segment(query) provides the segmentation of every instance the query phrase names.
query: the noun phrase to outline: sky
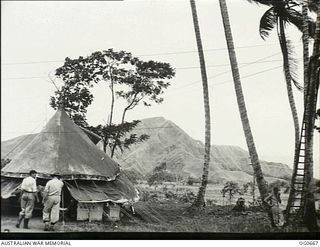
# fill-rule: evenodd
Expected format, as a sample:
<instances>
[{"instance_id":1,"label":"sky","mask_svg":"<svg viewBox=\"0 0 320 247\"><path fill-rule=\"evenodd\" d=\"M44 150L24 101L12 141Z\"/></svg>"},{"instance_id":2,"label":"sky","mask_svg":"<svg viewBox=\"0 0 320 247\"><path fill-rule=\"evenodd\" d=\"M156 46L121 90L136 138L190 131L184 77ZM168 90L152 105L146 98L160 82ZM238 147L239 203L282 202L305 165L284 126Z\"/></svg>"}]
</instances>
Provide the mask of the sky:
<instances>
[{"instance_id":1,"label":"sky","mask_svg":"<svg viewBox=\"0 0 320 247\"><path fill-rule=\"evenodd\" d=\"M124 50L144 60L153 60L170 63L176 70L176 76L171 81L171 85L164 95L164 103L149 107L139 106L127 114L129 120L161 116L174 122L195 139L204 141L204 115L201 76L199 66L199 62L189 0L143 0L133 1L1 1L1 140L7 140L21 135L39 132L55 112L49 105L49 99L56 89L49 79L49 74L53 78L54 70L63 64L65 57L73 58L89 55L93 52L112 48L117 51ZM269 161L282 162L292 167L294 147L294 131L282 68L281 52L275 32L265 42L259 35L259 20L267 8L241 0L227 0L231 25L245 99L252 131L260 158ZM201 0L196 2L207 68L211 114L211 142L215 145L230 145L239 146L247 150L235 95L218 1ZM93 87L94 102L88 109L88 122L93 125L107 122L110 100L110 94L104 84ZM301 34L293 27L287 25L287 33L295 48L298 80L302 83L302 63ZM319 134L315 132L315 175L319 178L319 149L320 139ZM302 103L303 95L294 88L294 94L301 123L303 111ZM120 101L116 106L118 121L124 105ZM60 81L55 79L57 85L61 85Z\"/></svg>"}]
</instances>

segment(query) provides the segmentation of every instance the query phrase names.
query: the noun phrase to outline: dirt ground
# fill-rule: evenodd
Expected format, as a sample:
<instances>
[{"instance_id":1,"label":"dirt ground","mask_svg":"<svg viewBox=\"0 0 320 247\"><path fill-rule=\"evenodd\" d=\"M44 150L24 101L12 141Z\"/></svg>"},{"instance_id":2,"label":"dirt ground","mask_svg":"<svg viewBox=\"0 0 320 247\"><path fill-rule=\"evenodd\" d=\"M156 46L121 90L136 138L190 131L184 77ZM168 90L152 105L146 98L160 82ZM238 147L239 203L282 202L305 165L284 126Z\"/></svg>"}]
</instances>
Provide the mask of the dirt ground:
<instances>
[{"instance_id":1,"label":"dirt ground","mask_svg":"<svg viewBox=\"0 0 320 247\"><path fill-rule=\"evenodd\" d=\"M259 207L247 207L244 212L239 212L232 210L235 205L221 205L215 204L207 205L203 210L196 212L187 211L191 204L190 202L183 202L177 199L169 199L161 197L138 201L134 206L136 215L122 209L121 214L121 221L115 222L104 222L72 221L65 219L64 225L62 217L55 227L55 232L197 232L230 233L257 233L280 232L299 232L304 230L293 228L272 228L270 222L268 215ZM30 221L29 225L30 229L16 228L15 225L18 217L19 207L15 208L10 208L10 212L1 212L1 232L16 232L45 233L43 229L44 225L41 218L41 210L34 211L34 216Z\"/></svg>"},{"instance_id":2,"label":"dirt ground","mask_svg":"<svg viewBox=\"0 0 320 247\"><path fill-rule=\"evenodd\" d=\"M254 209L244 212L238 212L232 211L232 206L223 206L213 205L206 207L203 211L195 213L191 213L187 211L190 205L189 203L182 203L174 200L166 201L151 200L147 202L138 202L135 206L136 214L132 215L124 210L122 214L122 220L117 222L108 222L68 221L64 224L60 221L55 228L55 232L272 232L277 230L271 228L269 220L266 213ZM15 226L17 219L16 215L13 214L9 215L2 215L1 222L1 231L18 232L43 232L43 224L40 216L36 216L30 220L29 225L30 229L16 228Z\"/></svg>"},{"instance_id":3,"label":"dirt ground","mask_svg":"<svg viewBox=\"0 0 320 247\"><path fill-rule=\"evenodd\" d=\"M20 227L21 228L16 228L17 219L18 218L12 215L2 216L1 219L1 232L15 232L24 233L28 232L33 233L44 232L44 225L42 221L41 217L37 216L31 219L29 223L29 228L31 229L24 229L23 226L23 221L22 223ZM63 226L61 222L60 222L55 226L57 232L63 231Z\"/></svg>"}]
</instances>

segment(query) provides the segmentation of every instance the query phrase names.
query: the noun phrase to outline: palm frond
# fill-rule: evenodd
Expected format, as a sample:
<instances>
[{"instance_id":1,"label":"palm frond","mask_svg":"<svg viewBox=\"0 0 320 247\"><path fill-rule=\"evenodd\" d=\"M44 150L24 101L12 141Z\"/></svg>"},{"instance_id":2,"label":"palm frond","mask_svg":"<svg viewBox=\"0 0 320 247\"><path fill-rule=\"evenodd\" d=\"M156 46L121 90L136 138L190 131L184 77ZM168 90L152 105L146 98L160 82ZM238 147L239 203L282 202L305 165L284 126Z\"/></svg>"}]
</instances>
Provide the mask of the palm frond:
<instances>
[{"instance_id":1,"label":"palm frond","mask_svg":"<svg viewBox=\"0 0 320 247\"><path fill-rule=\"evenodd\" d=\"M308 7L309 11L317 13L316 12L319 10L320 6L320 0L307 0Z\"/></svg>"},{"instance_id":2,"label":"palm frond","mask_svg":"<svg viewBox=\"0 0 320 247\"><path fill-rule=\"evenodd\" d=\"M292 24L298 28L299 30L299 31L303 32L303 21L304 17L301 12L295 10L290 8L291 9L287 9L286 13L283 19L288 23ZM309 35L310 37L314 37L315 31L315 25L316 25L312 18L308 17L307 17L306 21L307 21L309 28Z\"/></svg>"},{"instance_id":3,"label":"palm frond","mask_svg":"<svg viewBox=\"0 0 320 247\"><path fill-rule=\"evenodd\" d=\"M288 8L284 14L285 14L284 18L283 18L287 23L291 23L295 26L302 32L303 28L303 16L301 12L297 11L294 9Z\"/></svg>"},{"instance_id":4,"label":"palm frond","mask_svg":"<svg viewBox=\"0 0 320 247\"><path fill-rule=\"evenodd\" d=\"M291 79L296 88L300 91L303 91L304 87L299 83L297 78L298 78L297 74L298 68L298 64L296 58L295 60L295 55L294 48L291 41L287 39L286 48L287 46L288 62L288 66L290 74Z\"/></svg>"},{"instance_id":5,"label":"palm frond","mask_svg":"<svg viewBox=\"0 0 320 247\"><path fill-rule=\"evenodd\" d=\"M272 4L277 0L246 0L250 3L259 4L270 6L274 5Z\"/></svg>"},{"instance_id":6,"label":"palm frond","mask_svg":"<svg viewBox=\"0 0 320 247\"><path fill-rule=\"evenodd\" d=\"M277 16L276 16L274 11L274 7L273 7L269 9L268 9L261 18L260 21L259 31L261 38L265 40L269 35L270 31L274 29L277 23Z\"/></svg>"}]
</instances>

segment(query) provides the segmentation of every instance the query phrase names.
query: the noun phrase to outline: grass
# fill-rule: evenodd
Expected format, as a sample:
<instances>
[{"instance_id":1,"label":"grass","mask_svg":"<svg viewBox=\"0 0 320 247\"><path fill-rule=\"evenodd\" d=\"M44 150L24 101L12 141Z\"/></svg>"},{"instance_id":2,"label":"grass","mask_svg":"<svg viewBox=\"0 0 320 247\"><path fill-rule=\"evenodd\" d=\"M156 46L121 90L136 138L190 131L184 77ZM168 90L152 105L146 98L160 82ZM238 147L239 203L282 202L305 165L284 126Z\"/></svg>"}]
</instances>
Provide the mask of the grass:
<instances>
[{"instance_id":1,"label":"grass","mask_svg":"<svg viewBox=\"0 0 320 247\"><path fill-rule=\"evenodd\" d=\"M192 214L188 213L186 209L191 205L188 203L181 203L174 200L163 202L156 200L152 200L147 202L138 202L135 207L137 214L133 217L128 217L124 216L122 222L108 222L104 223L100 222L89 222L78 223L80 222L68 223L65 227L65 231L105 232L109 231L118 232L221 232L219 233L227 232L240 233L271 232L276 231L271 228L267 215L263 212L253 212L249 211L244 214L232 211L232 206L222 206L212 205L199 212Z\"/></svg>"},{"instance_id":2,"label":"grass","mask_svg":"<svg viewBox=\"0 0 320 247\"><path fill-rule=\"evenodd\" d=\"M126 211L122 211L122 217L120 222L89 222L69 221L63 226L61 222L57 224L56 230L62 232L202 232L225 233L258 233L281 232L299 232L303 230L290 227L278 229L272 228L266 212L261 211L260 207L247 208L246 212L238 212L231 210L235 205L222 205L217 199L222 196L216 188L213 204L208 204L203 210L191 213L188 209L191 205L191 199L187 202L181 200L181 196L194 188L190 187L182 187L177 190L177 188L171 188L177 196L176 198L166 198L165 193L162 188L156 188L159 190L148 190L148 198L143 198L134 205L136 214L132 215ZM14 232L18 230L14 226L17 215L1 217L1 229L7 228ZM43 231L43 224L40 217L31 219L32 231ZM157 192L157 197L149 197L153 192ZM143 191L147 191L145 187Z\"/></svg>"}]
</instances>

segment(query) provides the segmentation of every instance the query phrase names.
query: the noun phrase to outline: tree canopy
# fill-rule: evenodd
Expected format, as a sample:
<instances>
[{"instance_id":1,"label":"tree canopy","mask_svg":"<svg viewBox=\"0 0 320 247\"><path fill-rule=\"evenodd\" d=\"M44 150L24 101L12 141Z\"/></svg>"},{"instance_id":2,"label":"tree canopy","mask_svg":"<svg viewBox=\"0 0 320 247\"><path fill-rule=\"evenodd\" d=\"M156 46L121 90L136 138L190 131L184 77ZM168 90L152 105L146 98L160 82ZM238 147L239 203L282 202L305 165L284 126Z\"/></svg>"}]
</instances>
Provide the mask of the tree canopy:
<instances>
[{"instance_id":1,"label":"tree canopy","mask_svg":"<svg viewBox=\"0 0 320 247\"><path fill-rule=\"evenodd\" d=\"M164 92L170 85L170 81L175 75L175 71L169 63L160 62L151 60L145 61L133 56L131 53L123 51L115 51L112 49L101 51L97 51L86 57L81 56L75 59L66 58L63 66L56 69L55 76L62 80L63 84L60 90L57 90L50 100L50 105L55 109L63 107L73 121L77 124L88 129L97 134L102 138L104 151L106 152L108 146L112 157L117 147L121 151L133 144L145 141L149 137L144 134L139 136L135 134L129 134L138 124L141 121L136 120L129 122L125 121L127 112L133 109L140 104L147 106L151 106L153 102L159 104L164 100L162 96ZM88 106L93 102L94 96L90 89L96 84L102 83L106 84L110 90L111 96L111 101L110 106L106 106L108 122L94 126L90 126L87 121L86 115ZM122 114L120 123L115 123L114 119L115 105L117 101L125 102L125 107L121 110Z\"/></svg>"}]
</instances>

